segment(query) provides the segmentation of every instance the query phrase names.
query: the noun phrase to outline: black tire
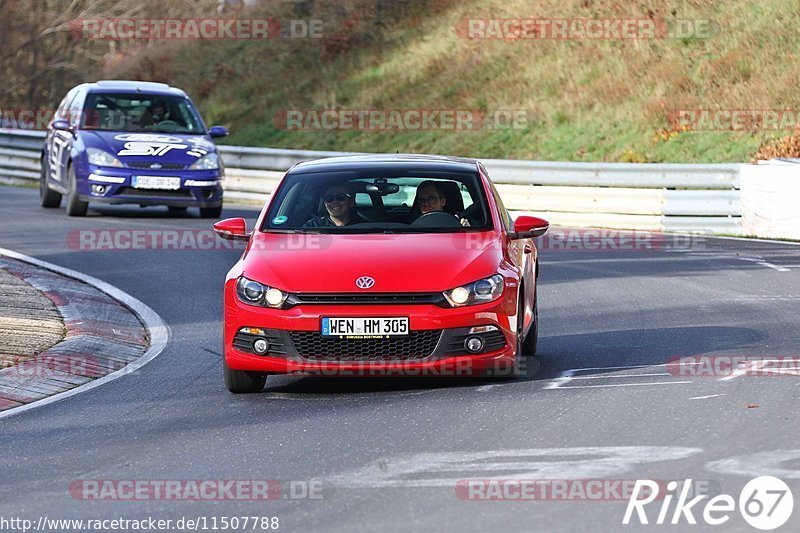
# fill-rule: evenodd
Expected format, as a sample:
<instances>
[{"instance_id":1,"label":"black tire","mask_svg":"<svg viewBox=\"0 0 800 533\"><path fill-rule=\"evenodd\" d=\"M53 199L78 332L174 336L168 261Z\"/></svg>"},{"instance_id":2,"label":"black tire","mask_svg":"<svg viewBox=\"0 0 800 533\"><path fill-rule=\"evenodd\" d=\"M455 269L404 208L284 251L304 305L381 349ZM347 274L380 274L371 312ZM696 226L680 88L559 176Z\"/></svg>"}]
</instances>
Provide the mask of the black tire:
<instances>
[{"instance_id":1,"label":"black tire","mask_svg":"<svg viewBox=\"0 0 800 533\"><path fill-rule=\"evenodd\" d=\"M200 214L201 218L220 218L222 211L222 202L220 205L215 207L210 207L200 208Z\"/></svg>"},{"instance_id":2,"label":"black tire","mask_svg":"<svg viewBox=\"0 0 800 533\"><path fill-rule=\"evenodd\" d=\"M168 206L168 210L170 214L175 215L183 215L187 212L187 207L177 206Z\"/></svg>"},{"instance_id":3,"label":"black tire","mask_svg":"<svg viewBox=\"0 0 800 533\"><path fill-rule=\"evenodd\" d=\"M67 173L69 182L69 192L66 209L68 216L73 216L80 217L85 216L88 209L88 202L80 200L77 190L77 183L76 178L72 164L69 164Z\"/></svg>"},{"instance_id":4,"label":"black tire","mask_svg":"<svg viewBox=\"0 0 800 533\"><path fill-rule=\"evenodd\" d=\"M41 167L39 189L41 206L44 208L59 208L62 200L62 195L59 193L50 189L47 184L48 175L49 173L46 166L46 162L42 161Z\"/></svg>"},{"instance_id":5,"label":"black tire","mask_svg":"<svg viewBox=\"0 0 800 533\"><path fill-rule=\"evenodd\" d=\"M265 385L267 378L265 374L254 372L231 369L227 364L223 356L223 369L225 386L230 392L235 394L250 393L256 393L261 391Z\"/></svg>"},{"instance_id":6,"label":"black tire","mask_svg":"<svg viewBox=\"0 0 800 533\"><path fill-rule=\"evenodd\" d=\"M527 356L532 356L536 354L538 346L538 327L539 323L538 310L538 298L537 294L538 290L536 290L534 294L533 319L533 323L529 331L522 344L522 352Z\"/></svg>"}]
</instances>

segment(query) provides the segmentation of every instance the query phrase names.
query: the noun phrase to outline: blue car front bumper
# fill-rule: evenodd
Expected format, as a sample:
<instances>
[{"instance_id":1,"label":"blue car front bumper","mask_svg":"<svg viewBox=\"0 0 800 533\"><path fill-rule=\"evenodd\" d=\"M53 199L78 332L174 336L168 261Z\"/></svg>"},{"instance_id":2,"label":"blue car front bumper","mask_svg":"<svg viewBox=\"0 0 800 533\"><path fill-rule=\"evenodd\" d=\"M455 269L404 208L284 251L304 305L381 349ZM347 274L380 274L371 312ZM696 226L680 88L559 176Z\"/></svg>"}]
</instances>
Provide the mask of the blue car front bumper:
<instances>
[{"instance_id":1,"label":"blue car front bumper","mask_svg":"<svg viewBox=\"0 0 800 533\"><path fill-rule=\"evenodd\" d=\"M80 199L93 203L120 204L159 205L182 207L216 207L222 204L223 192L221 183L223 178L221 170L200 170L160 171L145 169L99 167L92 165L85 165L84 169L76 169L76 183ZM180 178L180 187L176 189L143 188L134 184L134 176Z\"/></svg>"}]
</instances>

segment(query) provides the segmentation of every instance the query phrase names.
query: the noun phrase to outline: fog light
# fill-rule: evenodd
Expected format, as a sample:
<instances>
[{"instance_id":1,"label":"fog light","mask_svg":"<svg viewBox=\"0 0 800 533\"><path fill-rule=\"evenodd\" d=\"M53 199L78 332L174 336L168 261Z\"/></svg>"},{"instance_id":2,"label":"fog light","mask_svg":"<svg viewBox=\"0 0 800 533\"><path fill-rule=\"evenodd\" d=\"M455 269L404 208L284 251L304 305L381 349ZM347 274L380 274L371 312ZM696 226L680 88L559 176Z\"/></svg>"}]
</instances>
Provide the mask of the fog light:
<instances>
[{"instance_id":1,"label":"fog light","mask_svg":"<svg viewBox=\"0 0 800 533\"><path fill-rule=\"evenodd\" d=\"M465 340L465 347L469 352L473 353L477 353L481 351L484 346L484 342L482 338L475 336L469 337Z\"/></svg>"},{"instance_id":2,"label":"fog light","mask_svg":"<svg viewBox=\"0 0 800 533\"><path fill-rule=\"evenodd\" d=\"M253 349L257 354L262 355L266 353L269 347L267 341L263 339L256 339L253 344Z\"/></svg>"},{"instance_id":3,"label":"fog light","mask_svg":"<svg viewBox=\"0 0 800 533\"><path fill-rule=\"evenodd\" d=\"M93 184L91 187L93 193L96 194L103 195L106 191L106 186Z\"/></svg>"}]
</instances>

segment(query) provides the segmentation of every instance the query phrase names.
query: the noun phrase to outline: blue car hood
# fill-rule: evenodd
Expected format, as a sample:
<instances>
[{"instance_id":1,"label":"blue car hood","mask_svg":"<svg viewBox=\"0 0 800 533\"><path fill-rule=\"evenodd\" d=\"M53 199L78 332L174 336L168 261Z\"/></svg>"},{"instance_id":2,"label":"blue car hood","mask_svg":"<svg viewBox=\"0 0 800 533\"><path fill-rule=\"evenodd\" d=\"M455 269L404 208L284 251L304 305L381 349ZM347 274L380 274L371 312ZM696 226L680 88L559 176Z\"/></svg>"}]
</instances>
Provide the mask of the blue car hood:
<instances>
[{"instance_id":1,"label":"blue car hood","mask_svg":"<svg viewBox=\"0 0 800 533\"><path fill-rule=\"evenodd\" d=\"M207 154L216 151L216 147L207 135L191 135L167 133L138 133L111 131L81 130L80 134L86 147L93 147L107 151L124 163L143 162L190 165Z\"/></svg>"}]
</instances>

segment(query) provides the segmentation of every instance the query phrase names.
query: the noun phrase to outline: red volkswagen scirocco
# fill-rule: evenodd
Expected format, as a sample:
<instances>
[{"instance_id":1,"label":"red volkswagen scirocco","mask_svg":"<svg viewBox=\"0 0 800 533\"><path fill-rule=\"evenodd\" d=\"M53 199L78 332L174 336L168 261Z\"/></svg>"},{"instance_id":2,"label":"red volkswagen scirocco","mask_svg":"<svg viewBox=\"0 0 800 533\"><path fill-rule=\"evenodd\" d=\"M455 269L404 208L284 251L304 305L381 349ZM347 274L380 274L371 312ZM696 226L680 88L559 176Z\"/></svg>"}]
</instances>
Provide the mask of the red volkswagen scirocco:
<instances>
[{"instance_id":1,"label":"red volkswagen scirocco","mask_svg":"<svg viewBox=\"0 0 800 533\"><path fill-rule=\"evenodd\" d=\"M547 232L548 221L524 215L513 221L480 161L452 157L394 154L338 157L299 163L288 171L261 212L254 231L248 232L243 218L226 219L213 225L221 238L248 241L243 255L227 275L224 291L224 377L231 393L260 392L269 374L304 373L343 375L507 375L514 372L521 356L536 353L538 330L537 282L538 270L537 249L532 239Z\"/></svg>"}]
</instances>

